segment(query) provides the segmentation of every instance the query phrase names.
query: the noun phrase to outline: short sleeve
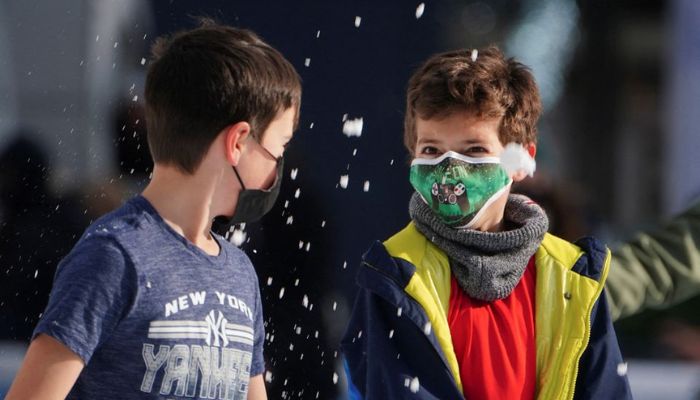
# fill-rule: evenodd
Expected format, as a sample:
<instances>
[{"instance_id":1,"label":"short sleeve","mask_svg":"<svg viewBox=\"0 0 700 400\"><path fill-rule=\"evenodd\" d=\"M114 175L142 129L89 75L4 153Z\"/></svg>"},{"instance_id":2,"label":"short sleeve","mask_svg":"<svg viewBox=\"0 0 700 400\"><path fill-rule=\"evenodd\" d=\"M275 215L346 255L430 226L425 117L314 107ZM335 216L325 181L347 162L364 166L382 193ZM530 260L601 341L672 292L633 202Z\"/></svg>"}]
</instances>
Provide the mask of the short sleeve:
<instances>
[{"instance_id":1,"label":"short sleeve","mask_svg":"<svg viewBox=\"0 0 700 400\"><path fill-rule=\"evenodd\" d=\"M252 359L252 363L250 375L252 377L262 374L265 370L263 350L265 334L264 325L264 319L261 298L259 288L256 292L256 303L254 327L254 332L255 338Z\"/></svg>"},{"instance_id":2,"label":"short sleeve","mask_svg":"<svg viewBox=\"0 0 700 400\"><path fill-rule=\"evenodd\" d=\"M66 258L59 263L47 307L33 334L33 338L43 333L49 335L65 345L87 364L96 350L110 335L119 322L126 314L132 302L136 288L136 274L124 251L113 238L93 236L81 240Z\"/></svg>"}]
</instances>

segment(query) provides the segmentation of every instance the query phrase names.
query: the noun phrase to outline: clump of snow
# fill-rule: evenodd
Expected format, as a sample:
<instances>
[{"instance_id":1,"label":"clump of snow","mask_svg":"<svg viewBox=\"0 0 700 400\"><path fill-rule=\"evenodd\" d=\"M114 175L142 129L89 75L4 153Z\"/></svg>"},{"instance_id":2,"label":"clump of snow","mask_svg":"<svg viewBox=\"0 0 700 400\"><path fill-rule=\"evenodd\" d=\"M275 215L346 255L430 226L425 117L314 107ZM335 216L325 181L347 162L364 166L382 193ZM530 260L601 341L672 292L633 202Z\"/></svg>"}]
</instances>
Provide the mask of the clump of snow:
<instances>
[{"instance_id":1,"label":"clump of snow","mask_svg":"<svg viewBox=\"0 0 700 400\"><path fill-rule=\"evenodd\" d=\"M417 7L415 17L416 15L416 19L420 19L424 13L425 5L424 3L420 3Z\"/></svg>"},{"instance_id":2,"label":"clump of snow","mask_svg":"<svg viewBox=\"0 0 700 400\"><path fill-rule=\"evenodd\" d=\"M235 246L240 247L244 242L247 236L247 235L244 231L239 229L235 229L232 234L230 240Z\"/></svg>"},{"instance_id":3,"label":"clump of snow","mask_svg":"<svg viewBox=\"0 0 700 400\"><path fill-rule=\"evenodd\" d=\"M411 380L409 388L412 393L416 393L419 391L420 385L418 377L415 377Z\"/></svg>"},{"instance_id":4,"label":"clump of snow","mask_svg":"<svg viewBox=\"0 0 700 400\"><path fill-rule=\"evenodd\" d=\"M348 175L341 175L339 183L341 188L346 189L348 185L349 177Z\"/></svg>"},{"instance_id":5,"label":"clump of snow","mask_svg":"<svg viewBox=\"0 0 700 400\"><path fill-rule=\"evenodd\" d=\"M362 133L363 125L363 118L361 117L359 118L349 119L345 119L343 125L343 132L346 136L351 137L355 136L356 137L360 137Z\"/></svg>"}]
</instances>

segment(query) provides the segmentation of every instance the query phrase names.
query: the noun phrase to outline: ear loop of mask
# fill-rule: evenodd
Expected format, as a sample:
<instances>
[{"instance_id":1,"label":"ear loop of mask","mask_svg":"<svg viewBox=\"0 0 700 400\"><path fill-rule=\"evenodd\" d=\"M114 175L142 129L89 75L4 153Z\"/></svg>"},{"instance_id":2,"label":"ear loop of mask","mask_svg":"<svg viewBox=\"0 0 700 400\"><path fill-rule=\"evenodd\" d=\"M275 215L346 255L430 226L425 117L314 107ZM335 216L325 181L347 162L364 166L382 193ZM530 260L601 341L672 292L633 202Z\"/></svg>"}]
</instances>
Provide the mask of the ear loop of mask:
<instances>
[{"instance_id":1,"label":"ear loop of mask","mask_svg":"<svg viewBox=\"0 0 700 400\"><path fill-rule=\"evenodd\" d=\"M234 166L232 166L232 167L239 182L242 188L242 190L246 190L246 188L239 174L236 167Z\"/></svg>"},{"instance_id":2,"label":"ear loop of mask","mask_svg":"<svg viewBox=\"0 0 700 400\"><path fill-rule=\"evenodd\" d=\"M233 169L239 182L240 183L243 190L247 190L237 169L235 166L232 166ZM257 144L266 152L278 163L279 163L280 158L276 157L266 148L260 143L256 141Z\"/></svg>"}]
</instances>

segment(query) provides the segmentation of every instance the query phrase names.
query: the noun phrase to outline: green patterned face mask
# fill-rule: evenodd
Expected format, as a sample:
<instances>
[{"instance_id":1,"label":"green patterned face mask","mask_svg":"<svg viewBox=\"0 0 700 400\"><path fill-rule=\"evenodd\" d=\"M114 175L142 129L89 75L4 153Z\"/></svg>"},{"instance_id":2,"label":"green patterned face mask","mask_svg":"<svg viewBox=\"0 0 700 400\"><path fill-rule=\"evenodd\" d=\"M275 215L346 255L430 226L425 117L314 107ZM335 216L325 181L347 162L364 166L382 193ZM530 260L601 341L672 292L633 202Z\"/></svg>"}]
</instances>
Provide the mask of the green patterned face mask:
<instances>
[{"instance_id":1,"label":"green patterned face mask","mask_svg":"<svg viewBox=\"0 0 700 400\"><path fill-rule=\"evenodd\" d=\"M487 207L501 195L508 188L512 181L507 173L500 164L500 159L496 157L478 158L467 157L455 152L450 151L435 159L424 159L418 158L413 160L410 171L410 182L423 199L446 225L456 228L472 228L483 214Z\"/></svg>"}]
</instances>

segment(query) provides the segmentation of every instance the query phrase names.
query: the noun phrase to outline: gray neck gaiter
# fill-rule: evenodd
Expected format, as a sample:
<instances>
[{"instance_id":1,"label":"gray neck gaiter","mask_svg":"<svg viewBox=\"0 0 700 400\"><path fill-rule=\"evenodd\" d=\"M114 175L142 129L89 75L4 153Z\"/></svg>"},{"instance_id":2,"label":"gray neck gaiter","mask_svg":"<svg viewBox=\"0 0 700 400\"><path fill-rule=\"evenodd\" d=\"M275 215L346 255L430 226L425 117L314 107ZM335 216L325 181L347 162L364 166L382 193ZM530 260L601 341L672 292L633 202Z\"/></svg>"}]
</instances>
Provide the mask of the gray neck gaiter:
<instances>
[{"instance_id":1,"label":"gray neck gaiter","mask_svg":"<svg viewBox=\"0 0 700 400\"><path fill-rule=\"evenodd\" d=\"M445 225L417 193L414 193L409 203L409 213L419 231L446 253L450 260L451 270L462 289L471 297L483 301L493 301L507 297L519 282L531 258L541 243L548 226L548 219L543 209L525 196L513 194L509 196L504 213L504 225L513 229L500 232L484 232L471 229L458 230Z\"/></svg>"}]
</instances>

